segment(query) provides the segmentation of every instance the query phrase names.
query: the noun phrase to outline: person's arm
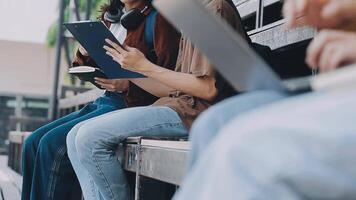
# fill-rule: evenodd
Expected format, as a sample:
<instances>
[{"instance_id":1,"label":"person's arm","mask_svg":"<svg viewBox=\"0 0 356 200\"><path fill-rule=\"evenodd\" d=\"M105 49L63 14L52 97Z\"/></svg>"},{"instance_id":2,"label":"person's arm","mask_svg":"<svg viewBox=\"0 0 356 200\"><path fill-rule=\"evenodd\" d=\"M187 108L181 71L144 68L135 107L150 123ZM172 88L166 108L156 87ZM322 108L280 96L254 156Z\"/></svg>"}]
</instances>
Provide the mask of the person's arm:
<instances>
[{"instance_id":1,"label":"person's arm","mask_svg":"<svg viewBox=\"0 0 356 200\"><path fill-rule=\"evenodd\" d=\"M155 79L149 78L142 78L138 79L130 79L131 82L138 86L142 89L148 92L157 97L164 97L168 96L171 92L175 90L175 89L172 88L165 85L160 82L156 81Z\"/></svg>"},{"instance_id":2,"label":"person's arm","mask_svg":"<svg viewBox=\"0 0 356 200\"><path fill-rule=\"evenodd\" d=\"M307 25L315 27L320 29L325 28L331 28L347 30L356 30L356 22L353 20L356 16L356 0L286 0L283 7L283 14L287 21L286 25L290 28ZM303 19L299 20L297 19L302 17Z\"/></svg>"},{"instance_id":3,"label":"person's arm","mask_svg":"<svg viewBox=\"0 0 356 200\"><path fill-rule=\"evenodd\" d=\"M164 97L169 95L174 89L167 86L151 78L147 78L129 79L130 80L124 79L111 79L95 78L95 82L101 86L102 88L112 92L119 91L123 91L123 92L127 91L130 81L142 89L157 97Z\"/></svg>"},{"instance_id":4,"label":"person's arm","mask_svg":"<svg viewBox=\"0 0 356 200\"><path fill-rule=\"evenodd\" d=\"M356 63L356 33L343 31L329 30L323 30L317 35L309 46L307 52L307 63L315 69L318 69L322 72L326 72L345 65Z\"/></svg>"},{"instance_id":5,"label":"person's arm","mask_svg":"<svg viewBox=\"0 0 356 200\"><path fill-rule=\"evenodd\" d=\"M98 84L104 89L111 92L125 92L128 90L129 86L129 80L125 79L106 79L95 77L95 82Z\"/></svg>"},{"instance_id":6,"label":"person's arm","mask_svg":"<svg viewBox=\"0 0 356 200\"><path fill-rule=\"evenodd\" d=\"M198 77L192 74L177 72L170 70L164 68L154 64L147 60L142 52L135 48L125 46L126 50L122 48L118 45L109 40L105 41L112 47L106 46L103 47L107 50L107 54L111 56L115 61L121 64L121 66L129 70L137 72L142 74L148 77L158 81L169 87L193 96L201 98L209 101L213 100L216 96L218 92L215 86L215 78L207 76L203 77Z\"/></svg>"},{"instance_id":7,"label":"person's arm","mask_svg":"<svg viewBox=\"0 0 356 200\"><path fill-rule=\"evenodd\" d=\"M152 78L163 83L167 86L191 95L197 97L210 101L214 99L217 94L217 90L215 86L215 79L207 76L203 77L197 77L192 74L177 72L163 68L150 62L147 60L142 66L142 68L138 69L137 68L133 69L133 67L129 67L126 69L133 70L137 70L137 72L141 73L148 77ZM130 64L126 66L131 66Z\"/></svg>"}]
</instances>

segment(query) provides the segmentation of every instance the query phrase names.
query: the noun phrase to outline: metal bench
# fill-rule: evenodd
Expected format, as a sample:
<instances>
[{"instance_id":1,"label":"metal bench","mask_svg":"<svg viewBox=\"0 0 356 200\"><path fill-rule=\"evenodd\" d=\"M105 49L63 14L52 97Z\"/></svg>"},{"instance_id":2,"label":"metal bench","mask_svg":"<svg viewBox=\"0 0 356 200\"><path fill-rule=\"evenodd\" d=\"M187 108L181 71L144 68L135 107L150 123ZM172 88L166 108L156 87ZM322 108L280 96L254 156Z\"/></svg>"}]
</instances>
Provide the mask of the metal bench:
<instances>
[{"instance_id":1,"label":"metal bench","mask_svg":"<svg viewBox=\"0 0 356 200\"><path fill-rule=\"evenodd\" d=\"M123 166L126 171L135 173L135 199L140 199L142 183L142 176L167 183L175 185L180 185L184 176L187 159L187 155L189 150L189 143L186 139L160 138L151 138L133 137L127 139L124 145L124 159ZM21 173L21 152L24 141L31 133L29 132L11 132L9 135L10 144L8 166L16 172Z\"/></svg>"},{"instance_id":2,"label":"metal bench","mask_svg":"<svg viewBox=\"0 0 356 200\"><path fill-rule=\"evenodd\" d=\"M152 178L165 182L177 185L180 185L185 170L187 154L189 150L189 142L185 140L174 140L171 138L166 139L152 138L128 138L125 145L125 155L124 168L129 171L137 173L137 174Z\"/></svg>"},{"instance_id":3,"label":"metal bench","mask_svg":"<svg viewBox=\"0 0 356 200\"><path fill-rule=\"evenodd\" d=\"M168 138L164 139L160 138L149 138L135 137L133 138L128 138L124 146L124 169L135 173L135 199L140 199L141 178L142 176L179 186L183 179L187 163L187 157L189 149L189 142L183 139L176 139Z\"/></svg>"}]
</instances>

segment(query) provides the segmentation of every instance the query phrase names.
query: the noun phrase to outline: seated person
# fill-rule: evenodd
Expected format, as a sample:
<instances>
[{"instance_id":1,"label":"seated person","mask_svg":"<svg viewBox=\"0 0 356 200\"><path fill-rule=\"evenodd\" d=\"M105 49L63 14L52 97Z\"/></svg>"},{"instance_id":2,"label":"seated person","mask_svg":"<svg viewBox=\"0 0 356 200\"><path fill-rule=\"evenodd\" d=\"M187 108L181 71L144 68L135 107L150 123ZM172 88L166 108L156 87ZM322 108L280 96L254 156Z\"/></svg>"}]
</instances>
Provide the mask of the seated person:
<instances>
[{"instance_id":1,"label":"seated person","mask_svg":"<svg viewBox=\"0 0 356 200\"><path fill-rule=\"evenodd\" d=\"M355 142L355 135L356 127L353 121L355 114L356 108L353 104L356 100L353 89L350 90L332 93L320 92L306 94L286 99L283 94L264 92L248 94L226 101L210 111L202 119L196 126L201 128L202 124L207 125L215 124L217 133L211 133L204 150L199 149L195 155L199 159L195 161L180 190L174 199L214 199L218 198L229 199L356 199L356 172L352 163L356 162L351 152ZM319 33L310 46L308 52L307 61L313 66L319 66L320 71L327 71L346 64L356 63L356 56L352 53L356 48L356 33L326 30ZM240 106L244 101L246 105L252 105L254 101L259 106L263 96L269 97L269 105L261 106L257 109L252 106L246 109L234 110L242 112L228 115L227 123L219 113L225 113L233 106ZM329 13L343 13L349 16L351 12L340 12L336 9L352 9L356 12L356 6L340 6L340 1L330 0L318 5L320 13L324 13L326 8L335 8ZM297 10L302 7L307 12L314 3L304 2L301 7L291 7ZM203 132L194 132L198 134L192 141L204 138ZM292 4L297 2L292 0L286 2L285 9ZM317 13L302 12L307 18ZM339 23L349 18L341 16ZM217 114L220 119L216 120Z\"/></svg>"},{"instance_id":2,"label":"seated person","mask_svg":"<svg viewBox=\"0 0 356 200\"><path fill-rule=\"evenodd\" d=\"M191 130L190 137L192 143L192 147L189 158L188 168L191 169L195 162L219 132L222 127L235 117L248 111L253 110L285 98L290 95L274 91L258 91L232 97L216 105L209 109L200 116L193 125ZM291 0L286 2L283 8L283 12L287 20L287 26L291 27L309 25L314 26L319 29L337 27L349 29L355 27L355 21L351 20L356 14L353 10L356 8L355 1L352 0L341 3L336 0L323 1L317 0ZM306 61L312 68L324 72L342 65L354 62L352 47L353 43L341 45L337 42L344 42L339 39L345 37L352 38L353 34L341 32L335 32L327 30L322 30L314 40L312 44L309 46ZM320 57L320 50L327 44L329 44L322 57ZM303 19L297 18L304 15ZM319 63L318 59L323 59ZM346 41L352 41L350 38Z\"/></svg>"},{"instance_id":3,"label":"seated person","mask_svg":"<svg viewBox=\"0 0 356 200\"><path fill-rule=\"evenodd\" d=\"M163 68L148 61L138 49L127 46L124 49L109 40L105 48L115 61L130 70L141 73L149 78L160 82L167 86L166 94L151 106L122 109L83 122L75 126L67 136L67 142L69 158L81 183L88 183L81 185L84 193L96 192L96 196L90 196L85 200L96 199L130 199L130 194L122 164L116 154L118 145L128 137L133 136L165 136L178 137L187 136L191 124L200 113L217 101L236 92L221 78L217 76L209 62L187 38L182 36L176 68L174 71ZM204 2L208 8L224 18L241 34L245 34L239 17L230 3L225 0L209 0Z\"/></svg>"},{"instance_id":4,"label":"seated person","mask_svg":"<svg viewBox=\"0 0 356 200\"><path fill-rule=\"evenodd\" d=\"M67 155L66 137L71 128L80 122L113 111L129 107L149 105L155 101L157 97L140 88L140 85L135 85L133 80L105 80L101 79L97 82L107 90L103 96L90 103L80 110L48 124L33 132L25 142L23 147L22 160L23 177L22 200L67 199L71 199L71 196L81 197L80 187ZM149 57L157 64L169 68L175 65L176 59L178 54L180 34L160 15L158 14L155 19L154 37L151 45L142 38L145 33L145 23L143 22L135 29L131 30L127 30L119 23L110 23L105 21L119 41L131 46L138 48L148 56L151 49L154 47L155 58ZM149 2L145 0L112 0L104 9L102 13L124 11L133 8L141 8ZM83 48L81 47L77 53L73 63L74 66L83 65L87 65L96 66L94 62ZM86 195L84 193L85 199L88 199ZM122 93L115 92L120 90Z\"/></svg>"},{"instance_id":5,"label":"seated person","mask_svg":"<svg viewBox=\"0 0 356 200\"><path fill-rule=\"evenodd\" d=\"M257 199L274 200L307 199L311 200L328 199L332 200L351 199L356 199L356 159L355 155L356 147L356 89L348 89L337 92L316 92L288 98L242 114L229 122L220 132L200 156L184 181L174 200L192 200L196 199L213 200L217 199L232 200L238 199L242 200Z\"/></svg>"}]
</instances>

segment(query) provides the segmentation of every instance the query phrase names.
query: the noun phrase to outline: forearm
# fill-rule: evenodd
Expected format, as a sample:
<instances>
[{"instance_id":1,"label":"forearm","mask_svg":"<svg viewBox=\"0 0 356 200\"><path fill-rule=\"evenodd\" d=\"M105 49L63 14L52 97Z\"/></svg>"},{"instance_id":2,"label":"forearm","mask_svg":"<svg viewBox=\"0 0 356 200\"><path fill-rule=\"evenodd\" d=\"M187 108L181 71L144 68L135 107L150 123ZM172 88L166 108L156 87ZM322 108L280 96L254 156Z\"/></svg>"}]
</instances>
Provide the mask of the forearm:
<instances>
[{"instance_id":1,"label":"forearm","mask_svg":"<svg viewBox=\"0 0 356 200\"><path fill-rule=\"evenodd\" d=\"M164 97L168 96L170 92L174 91L174 89L170 87L167 86L161 82L155 80L151 78L141 78L139 79L130 79L130 81L139 87L157 97Z\"/></svg>"},{"instance_id":2,"label":"forearm","mask_svg":"<svg viewBox=\"0 0 356 200\"><path fill-rule=\"evenodd\" d=\"M144 68L149 69L143 72L143 74L150 78L154 79L162 83L168 87L172 88L176 90L181 91L187 94L207 100L213 100L217 94L217 90L215 87L215 79L210 77L201 77L199 78L192 74L177 72L166 69L154 64L149 62L147 65L151 65Z\"/></svg>"},{"instance_id":3,"label":"forearm","mask_svg":"<svg viewBox=\"0 0 356 200\"><path fill-rule=\"evenodd\" d=\"M217 90L215 86L215 78L210 76L198 77L192 74L183 73L172 71L154 64L149 61L142 52L135 48L126 46L126 48L124 49L110 40L105 41L112 47L104 46L104 49L107 50L107 54L113 58L116 62L120 63L123 68L146 75L146 76L162 83L168 87L196 97L198 97L209 101L214 100L217 94Z\"/></svg>"}]
</instances>

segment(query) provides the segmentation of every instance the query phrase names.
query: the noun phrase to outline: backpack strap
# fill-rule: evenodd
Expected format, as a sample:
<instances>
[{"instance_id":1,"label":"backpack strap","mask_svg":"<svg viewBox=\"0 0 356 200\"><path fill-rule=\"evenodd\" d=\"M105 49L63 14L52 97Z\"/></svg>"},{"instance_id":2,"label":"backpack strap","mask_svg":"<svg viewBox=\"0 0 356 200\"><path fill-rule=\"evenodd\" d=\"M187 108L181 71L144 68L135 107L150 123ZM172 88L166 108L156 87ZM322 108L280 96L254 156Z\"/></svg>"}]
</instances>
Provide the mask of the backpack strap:
<instances>
[{"instance_id":1,"label":"backpack strap","mask_svg":"<svg viewBox=\"0 0 356 200\"><path fill-rule=\"evenodd\" d=\"M157 12L154 8L146 18L145 29L145 39L147 46L148 44L149 53L148 58L152 61L156 61L157 57L154 46L154 33L155 23L158 12Z\"/></svg>"}]
</instances>

